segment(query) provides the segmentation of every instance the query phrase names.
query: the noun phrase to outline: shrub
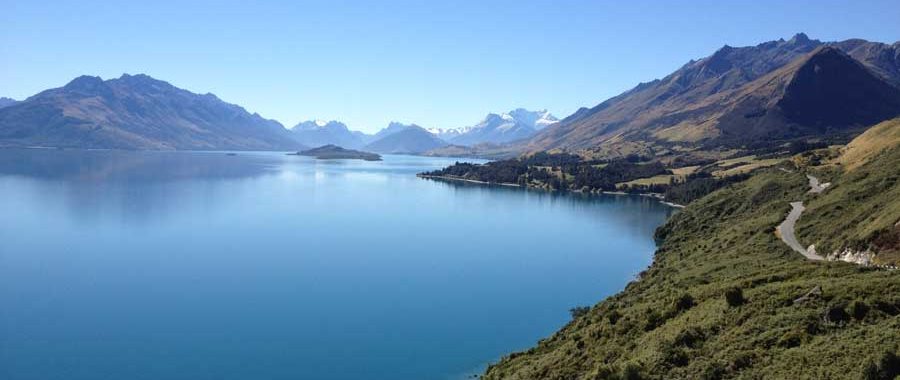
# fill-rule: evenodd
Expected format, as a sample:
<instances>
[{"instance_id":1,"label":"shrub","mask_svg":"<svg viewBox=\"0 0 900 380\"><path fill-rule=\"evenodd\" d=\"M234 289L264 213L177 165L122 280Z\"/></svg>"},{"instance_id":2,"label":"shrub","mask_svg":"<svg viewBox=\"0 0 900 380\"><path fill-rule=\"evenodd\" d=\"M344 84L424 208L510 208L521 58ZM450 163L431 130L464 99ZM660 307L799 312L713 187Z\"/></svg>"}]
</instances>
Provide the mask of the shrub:
<instances>
[{"instance_id":1,"label":"shrub","mask_svg":"<svg viewBox=\"0 0 900 380\"><path fill-rule=\"evenodd\" d=\"M582 316L587 314L590 310L591 308L588 306L578 306L571 308L569 311L573 319L576 319Z\"/></svg>"},{"instance_id":2,"label":"shrub","mask_svg":"<svg viewBox=\"0 0 900 380\"><path fill-rule=\"evenodd\" d=\"M800 345L806 341L808 336L806 332L800 329L793 329L782 335L779 339L777 343L779 347L789 348L796 347Z\"/></svg>"},{"instance_id":3,"label":"shrub","mask_svg":"<svg viewBox=\"0 0 900 380\"><path fill-rule=\"evenodd\" d=\"M878 367L874 362L870 361L864 365L861 378L864 380L880 380L881 378Z\"/></svg>"},{"instance_id":4,"label":"shrub","mask_svg":"<svg viewBox=\"0 0 900 380\"><path fill-rule=\"evenodd\" d=\"M900 359L893 351L888 351L884 352L879 361L878 366L879 373L882 379L894 379L900 375Z\"/></svg>"},{"instance_id":5,"label":"shrub","mask_svg":"<svg viewBox=\"0 0 900 380\"><path fill-rule=\"evenodd\" d=\"M731 287L726 290L724 294L727 304L732 307L736 307L742 305L745 301L743 294L742 289L737 287Z\"/></svg>"},{"instance_id":6,"label":"shrub","mask_svg":"<svg viewBox=\"0 0 900 380\"><path fill-rule=\"evenodd\" d=\"M678 312L682 312L687 310L691 308L696 304L693 298L690 294L685 293L680 296L675 302L675 308Z\"/></svg>"},{"instance_id":7,"label":"shrub","mask_svg":"<svg viewBox=\"0 0 900 380\"><path fill-rule=\"evenodd\" d=\"M616 310L612 310L607 314L607 318L608 320L611 325L615 325L620 318L621 318L621 314Z\"/></svg>"},{"instance_id":8,"label":"shrub","mask_svg":"<svg viewBox=\"0 0 900 380\"><path fill-rule=\"evenodd\" d=\"M681 331L675 338L674 342L675 344L691 348L695 348L703 341L705 337L702 331L695 327L691 327Z\"/></svg>"},{"instance_id":9,"label":"shrub","mask_svg":"<svg viewBox=\"0 0 900 380\"><path fill-rule=\"evenodd\" d=\"M705 369L701 376L701 379L706 380L718 380L723 378L725 374L726 370L725 370L724 366L719 363L713 363Z\"/></svg>"},{"instance_id":10,"label":"shrub","mask_svg":"<svg viewBox=\"0 0 900 380\"><path fill-rule=\"evenodd\" d=\"M632 362L628 362L624 367L621 372L621 379L626 380L642 380L643 378L640 366Z\"/></svg>"},{"instance_id":11,"label":"shrub","mask_svg":"<svg viewBox=\"0 0 900 380\"><path fill-rule=\"evenodd\" d=\"M660 350L661 355L664 362L673 367L683 367L688 365L690 359L687 353L682 348L674 347L667 345L663 345Z\"/></svg>"},{"instance_id":12,"label":"shrub","mask_svg":"<svg viewBox=\"0 0 900 380\"><path fill-rule=\"evenodd\" d=\"M646 318L644 326L644 331L649 331L653 330L659 326L663 324L664 320L662 316L657 312L652 310L648 310L646 314Z\"/></svg>"},{"instance_id":13,"label":"shrub","mask_svg":"<svg viewBox=\"0 0 900 380\"><path fill-rule=\"evenodd\" d=\"M855 300L850 306L850 313L854 319L859 320L863 320L867 315L869 310L869 306L863 301L859 300Z\"/></svg>"},{"instance_id":14,"label":"shrub","mask_svg":"<svg viewBox=\"0 0 900 380\"><path fill-rule=\"evenodd\" d=\"M744 368L750 367L753 363L753 356L748 353L738 353L734 358L730 366L730 370L734 371L738 371Z\"/></svg>"},{"instance_id":15,"label":"shrub","mask_svg":"<svg viewBox=\"0 0 900 380\"><path fill-rule=\"evenodd\" d=\"M849 321L850 317L844 309L842 305L833 305L827 309L825 313L824 318L826 322L837 323L843 323Z\"/></svg>"}]
</instances>

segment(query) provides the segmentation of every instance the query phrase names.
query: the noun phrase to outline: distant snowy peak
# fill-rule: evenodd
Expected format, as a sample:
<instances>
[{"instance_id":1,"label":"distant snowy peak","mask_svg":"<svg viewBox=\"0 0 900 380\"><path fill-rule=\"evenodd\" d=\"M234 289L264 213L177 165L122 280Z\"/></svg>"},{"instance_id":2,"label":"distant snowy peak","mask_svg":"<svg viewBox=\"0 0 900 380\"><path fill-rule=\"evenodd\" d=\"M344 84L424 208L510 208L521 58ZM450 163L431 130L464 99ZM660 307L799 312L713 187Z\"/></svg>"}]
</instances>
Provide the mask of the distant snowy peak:
<instances>
[{"instance_id":1,"label":"distant snowy peak","mask_svg":"<svg viewBox=\"0 0 900 380\"><path fill-rule=\"evenodd\" d=\"M540 130L559 121L560 120L546 110L530 111L522 108L518 108L508 113L511 117L521 123L528 125L537 130Z\"/></svg>"},{"instance_id":2,"label":"distant snowy peak","mask_svg":"<svg viewBox=\"0 0 900 380\"><path fill-rule=\"evenodd\" d=\"M460 128L431 128L425 129L429 132L440 138L448 141L462 135L471 130L471 127L462 127Z\"/></svg>"},{"instance_id":3,"label":"distant snowy peak","mask_svg":"<svg viewBox=\"0 0 900 380\"><path fill-rule=\"evenodd\" d=\"M460 133L456 136L444 138L454 143L466 145L472 145L480 143L505 143L529 137L538 131L559 121L558 119L546 110L535 111L519 108L508 112L499 114L490 112L480 123L465 129L459 129Z\"/></svg>"}]
</instances>

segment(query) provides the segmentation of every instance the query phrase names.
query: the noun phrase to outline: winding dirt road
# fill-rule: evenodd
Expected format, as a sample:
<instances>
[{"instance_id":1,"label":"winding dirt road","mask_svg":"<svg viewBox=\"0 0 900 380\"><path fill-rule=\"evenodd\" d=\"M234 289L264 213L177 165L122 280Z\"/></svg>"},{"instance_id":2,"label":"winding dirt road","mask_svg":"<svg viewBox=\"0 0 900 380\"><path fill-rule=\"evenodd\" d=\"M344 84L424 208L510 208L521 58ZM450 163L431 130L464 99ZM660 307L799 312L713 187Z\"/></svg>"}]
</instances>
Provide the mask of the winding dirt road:
<instances>
[{"instance_id":1,"label":"winding dirt road","mask_svg":"<svg viewBox=\"0 0 900 380\"><path fill-rule=\"evenodd\" d=\"M795 225L805 208L802 202L791 202L792 209L786 218L777 228L778 231L781 238L788 246L808 259L817 261L824 260L824 257L808 251L800 244L795 235Z\"/></svg>"},{"instance_id":2,"label":"winding dirt road","mask_svg":"<svg viewBox=\"0 0 900 380\"><path fill-rule=\"evenodd\" d=\"M819 261L825 260L825 258L819 255L814 252L803 247L797 239L795 233L795 226L800 217L805 209L802 201L790 202L792 209L784 220L776 229L782 241L792 249L810 260ZM806 174L809 181L810 188L809 192L817 194L825 190L831 183L820 183L816 177Z\"/></svg>"},{"instance_id":3,"label":"winding dirt road","mask_svg":"<svg viewBox=\"0 0 900 380\"><path fill-rule=\"evenodd\" d=\"M809 192L817 194L825 190L831 183L821 183L816 177L806 174L809 181L810 188Z\"/></svg>"}]
</instances>

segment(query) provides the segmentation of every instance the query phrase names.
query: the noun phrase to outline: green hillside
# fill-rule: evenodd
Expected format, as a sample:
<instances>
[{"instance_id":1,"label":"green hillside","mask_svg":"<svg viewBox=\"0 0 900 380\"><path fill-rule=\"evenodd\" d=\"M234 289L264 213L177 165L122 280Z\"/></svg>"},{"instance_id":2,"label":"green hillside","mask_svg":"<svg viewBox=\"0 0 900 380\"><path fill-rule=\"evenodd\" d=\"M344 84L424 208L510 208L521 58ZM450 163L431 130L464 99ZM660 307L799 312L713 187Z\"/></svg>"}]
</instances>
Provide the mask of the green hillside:
<instances>
[{"instance_id":1,"label":"green hillside","mask_svg":"<svg viewBox=\"0 0 900 380\"><path fill-rule=\"evenodd\" d=\"M797 166L789 163L757 171L749 179L727 186L696 201L670 219L657 233L662 242L651 267L619 294L606 299L530 350L510 355L488 369L484 379L813 379L894 378L900 371L900 271L869 268L841 262L810 262L786 246L773 231L790 209L789 202L802 200L809 205L809 212L801 217L798 227L800 241L816 238L833 247L843 246L836 239L847 239L854 247L889 247L889 243L874 242L899 221L898 201L900 146L894 145L849 171L839 165ZM834 183L823 194L808 194L807 172L825 176Z\"/></svg>"}]
</instances>

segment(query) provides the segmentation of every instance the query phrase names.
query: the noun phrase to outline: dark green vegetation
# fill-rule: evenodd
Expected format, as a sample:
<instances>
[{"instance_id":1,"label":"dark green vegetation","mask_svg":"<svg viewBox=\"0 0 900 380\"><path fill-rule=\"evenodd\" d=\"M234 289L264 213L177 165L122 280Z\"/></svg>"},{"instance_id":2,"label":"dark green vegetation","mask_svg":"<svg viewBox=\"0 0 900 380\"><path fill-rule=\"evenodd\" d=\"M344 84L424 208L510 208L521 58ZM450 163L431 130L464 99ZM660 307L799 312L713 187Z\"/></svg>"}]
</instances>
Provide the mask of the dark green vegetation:
<instances>
[{"instance_id":1,"label":"dark green vegetation","mask_svg":"<svg viewBox=\"0 0 900 380\"><path fill-rule=\"evenodd\" d=\"M714 191L733 183L739 182L749 178L749 174L740 174L728 177L720 178L713 177L707 173L701 172L700 174L688 176L686 180L664 188L664 200L674 203L685 205Z\"/></svg>"},{"instance_id":2,"label":"dark green vegetation","mask_svg":"<svg viewBox=\"0 0 900 380\"><path fill-rule=\"evenodd\" d=\"M759 169L747 179L727 185L691 203L687 208L673 216L657 233L662 242L651 267L621 293L604 300L528 351L510 355L487 369L485 379L757 379L892 379L900 373L900 272L863 267L844 262L809 262L780 241L773 231L790 209L788 202L802 200L810 205L809 213L801 216L801 239L823 240L870 247L885 237L880 231L896 226L900 218L897 175L900 164L900 144L873 154L852 170L845 169L849 164L811 167L799 156L790 166ZM831 188L818 195L808 194L809 184L803 173L811 171L833 182Z\"/></svg>"},{"instance_id":3,"label":"dark green vegetation","mask_svg":"<svg viewBox=\"0 0 900 380\"><path fill-rule=\"evenodd\" d=\"M719 176L719 172L748 164L744 162L726 165L713 161L695 161L697 168L695 172L681 177L671 175L673 170L667 168L659 161L642 161L643 157L632 155L623 159L605 160L586 160L574 154L541 152L515 159L494 161L485 164L457 163L446 168L421 174L428 177L469 180L489 183L508 184L547 189L589 192L604 191L621 191L633 193L649 193L662 194L666 201L681 204L686 204L727 185L748 179L750 174L743 172ZM661 175L673 177L660 183L637 184L627 182ZM773 156L783 156L790 150L786 147Z\"/></svg>"},{"instance_id":4,"label":"dark green vegetation","mask_svg":"<svg viewBox=\"0 0 900 380\"><path fill-rule=\"evenodd\" d=\"M444 169L423 173L424 176L471 180L492 183L509 184L558 190L601 191L615 191L617 183L656 175L670 173L659 163L639 163L639 157L609 161L583 160L580 156L564 153L553 154L542 152L514 159L495 161L484 164L457 163Z\"/></svg>"},{"instance_id":5,"label":"dark green vegetation","mask_svg":"<svg viewBox=\"0 0 900 380\"><path fill-rule=\"evenodd\" d=\"M287 150L303 148L280 123L249 113L239 106L222 101L212 94L196 94L144 75L124 75L120 78L103 81L100 77L83 76L75 79L63 87L44 91L25 100L0 109L0 146L43 146L84 148L230 150Z\"/></svg>"},{"instance_id":6,"label":"dark green vegetation","mask_svg":"<svg viewBox=\"0 0 900 380\"><path fill-rule=\"evenodd\" d=\"M369 161L381 161L381 156L377 154L368 152L347 149L330 144L319 147L294 153L297 155L312 156L318 159L359 159Z\"/></svg>"}]
</instances>

